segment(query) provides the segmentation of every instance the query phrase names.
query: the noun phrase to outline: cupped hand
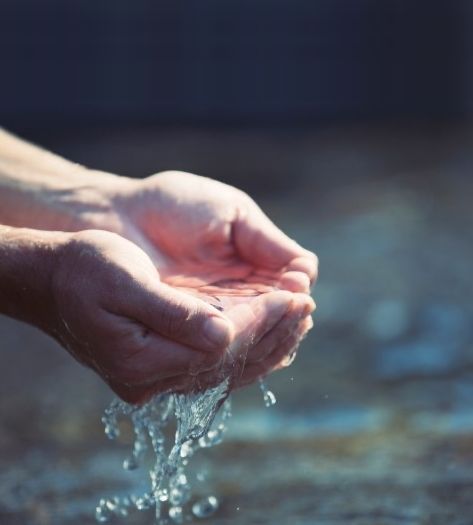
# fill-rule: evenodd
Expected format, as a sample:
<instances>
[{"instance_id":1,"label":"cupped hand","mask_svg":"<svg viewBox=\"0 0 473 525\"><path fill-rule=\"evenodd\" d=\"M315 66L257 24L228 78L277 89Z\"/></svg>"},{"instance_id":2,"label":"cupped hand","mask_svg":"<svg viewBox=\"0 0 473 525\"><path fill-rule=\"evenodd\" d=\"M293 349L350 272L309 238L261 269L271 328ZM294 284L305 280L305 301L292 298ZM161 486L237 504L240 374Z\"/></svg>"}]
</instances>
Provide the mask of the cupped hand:
<instances>
[{"instance_id":1,"label":"cupped hand","mask_svg":"<svg viewBox=\"0 0 473 525\"><path fill-rule=\"evenodd\" d=\"M214 180L183 172L165 172L137 181L131 181L117 192L114 202L114 208L117 214L120 233L142 247L153 260L160 271L163 280L171 285L199 287L228 280L240 280L247 284L267 285L294 292L308 292L317 275L317 259L314 254L303 248L277 228L248 195L233 187Z\"/></svg>"},{"instance_id":2,"label":"cupped hand","mask_svg":"<svg viewBox=\"0 0 473 525\"><path fill-rule=\"evenodd\" d=\"M277 228L248 195L233 187L202 177L180 172L166 172L139 180L88 170L30 146L18 144L14 138L1 136L1 149L8 162L2 186L7 189L0 215L3 222L21 231L6 235L0 259L4 268L0 304L2 311L37 325L52 334L80 360L98 371L122 398L133 401L143 400L153 392L206 386L231 373L234 386L250 381L286 363L296 344L311 326L310 312L315 307L308 294L317 270L316 258ZM49 262L55 258L53 247L61 244L54 272ZM38 254L41 268L30 261L28 253ZM29 269L24 274L15 268L15 262ZM22 281L23 275L31 280L29 289ZM59 237L68 241L57 244Z\"/></svg>"},{"instance_id":3,"label":"cupped hand","mask_svg":"<svg viewBox=\"0 0 473 525\"><path fill-rule=\"evenodd\" d=\"M80 361L98 372L123 399L135 401L134 389L145 384L157 391L173 387L173 377L193 371L209 370L218 364L232 337L232 327L226 318L212 306L190 295L171 288L160 280L159 274L149 257L133 243L115 234L103 231L85 231L69 235L69 239L59 251L52 279L52 309L48 331Z\"/></svg>"},{"instance_id":4,"label":"cupped hand","mask_svg":"<svg viewBox=\"0 0 473 525\"><path fill-rule=\"evenodd\" d=\"M80 361L98 372L119 396L130 402L142 402L157 392L190 389L193 385L212 384L224 373L231 374L235 364L243 361L260 365L266 361L273 367L275 342L271 338L271 334L288 332L289 326L296 327L313 309L312 300L304 294L293 294L286 291L276 291L249 298L240 295L222 296L217 306L223 305L223 312L211 304L216 298L176 288L163 281L158 270L147 254L133 243L115 234L103 231L84 231L73 234L60 250L52 281L52 309L48 331ZM245 373L239 370L236 382L241 381Z\"/></svg>"},{"instance_id":5,"label":"cupped hand","mask_svg":"<svg viewBox=\"0 0 473 525\"><path fill-rule=\"evenodd\" d=\"M314 307L308 293L317 273L317 260L314 254L303 248L277 228L248 195L235 188L211 179L181 172L164 172L141 180L134 180L121 177L104 177L102 188L103 201L111 203L104 213L82 214L81 226L111 230L130 240L147 254L170 298L168 308L172 309L190 296L200 308L210 308L216 312L224 308L222 313L229 322L233 333L231 352L226 352L226 366L219 362L212 371L198 374L186 371L160 381L160 389L167 385L174 390L183 390L215 383L229 366L228 362L239 355L238 363L246 362L234 373L233 385L245 384L282 366L311 326L310 314ZM152 375L139 389L134 384L131 395L139 398L148 396L151 389L157 386ZM197 328L189 325L189 337L184 343L194 347L200 335ZM170 309L165 315L174 315ZM173 338L170 330L166 336ZM189 317L193 310L189 307Z\"/></svg>"},{"instance_id":6,"label":"cupped hand","mask_svg":"<svg viewBox=\"0 0 473 525\"><path fill-rule=\"evenodd\" d=\"M187 173L172 171L157 174L142 180L128 180L117 192L113 202L121 234L127 237L145 250L159 270L163 282L212 303L225 307L225 312L238 328L236 334L241 350L247 357L239 378L233 384L246 384L288 363L287 355L292 353L312 325L310 315L315 305L307 295L317 276L317 259L314 254L303 248L277 228L249 196L236 188L211 179ZM255 299L258 294L266 294L275 290L286 290L285 301L278 309L272 295ZM261 328L257 331L249 320L239 323L245 316L259 310ZM274 319L282 312L272 324L264 319L265 305L272 305ZM196 384L195 378L181 377L183 389ZM202 384L215 382L216 376L213 372L199 379ZM253 343L249 345L244 342L245 338ZM258 350L254 349L258 340Z\"/></svg>"}]
</instances>

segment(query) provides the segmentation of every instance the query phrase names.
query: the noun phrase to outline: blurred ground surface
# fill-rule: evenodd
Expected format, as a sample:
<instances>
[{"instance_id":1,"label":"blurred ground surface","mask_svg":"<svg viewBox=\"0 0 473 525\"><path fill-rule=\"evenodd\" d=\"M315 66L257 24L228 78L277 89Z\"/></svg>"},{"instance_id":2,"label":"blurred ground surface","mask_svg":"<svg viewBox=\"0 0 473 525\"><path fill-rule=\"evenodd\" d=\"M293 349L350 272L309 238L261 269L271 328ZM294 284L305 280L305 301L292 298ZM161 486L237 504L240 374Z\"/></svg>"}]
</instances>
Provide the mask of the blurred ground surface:
<instances>
[{"instance_id":1,"label":"blurred ground surface","mask_svg":"<svg viewBox=\"0 0 473 525\"><path fill-rule=\"evenodd\" d=\"M473 193L473 146L471 131L462 127L433 125L392 128L360 127L303 132L129 131L47 134L42 143L88 165L136 176L168 168L191 170L234 183L253 193L277 222L321 257L321 276L314 293L318 304L315 328L293 366L268 381L278 397L277 406L266 410L256 387L235 394L234 417L226 443L201 455L210 476L205 484L221 498L222 506L212 524L377 525L468 525L473 523L473 315L471 265L473 251L471 197ZM35 330L3 318L0 322L1 367L0 404L0 520L1 525L85 525L94 523L92 513L99 496L137 486L136 478L120 470L124 447L110 444L103 435L99 417L112 396L99 380ZM136 515L128 522L139 525L153 523L150 515Z\"/></svg>"}]
</instances>

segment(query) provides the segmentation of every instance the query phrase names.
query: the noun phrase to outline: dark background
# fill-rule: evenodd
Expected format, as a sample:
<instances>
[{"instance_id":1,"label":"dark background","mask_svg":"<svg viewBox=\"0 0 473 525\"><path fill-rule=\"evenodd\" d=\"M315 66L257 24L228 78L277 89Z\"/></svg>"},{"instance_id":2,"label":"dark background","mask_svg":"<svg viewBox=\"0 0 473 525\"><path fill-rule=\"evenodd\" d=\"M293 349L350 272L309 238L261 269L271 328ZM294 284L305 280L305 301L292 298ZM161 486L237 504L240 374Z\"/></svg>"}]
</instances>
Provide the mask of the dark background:
<instances>
[{"instance_id":1,"label":"dark background","mask_svg":"<svg viewBox=\"0 0 473 525\"><path fill-rule=\"evenodd\" d=\"M468 0L434 1L420 0L314 0L229 0L171 1L141 0L90 1L30 0L2 0L0 21L0 47L2 51L2 92L0 112L7 126L43 128L47 125L129 124L256 125L319 125L322 120L426 118L447 118L466 116L472 110L471 71L473 53L471 42L472 5Z\"/></svg>"},{"instance_id":2,"label":"dark background","mask_svg":"<svg viewBox=\"0 0 473 525\"><path fill-rule=\"evenodd\" d=\"M473 514L473 286L473 219L471 209L473 154L471 115L473 108L473 5L470 1L362 0L287 0L109 1L3 0L0 5L0 122L5 128L92 168L138 177L165 169L181 169L214 177L246 189L282 228L320 256L321 275L313 294L318 304L314 329L291 368L268 379L279 404L266 410L256 387L235 394L235 409L226 443L205 455L210 489L221 498L218 523L275 525L470 525ZM0 520L3 525L91 525L95 503L103 494L136 490L142 477L130 478L119 469L126 447L111 445L102 434L100 416L112 395L96 376L82 368L42 333L4 317L0 319ZM151 523L151 516L132 516L130 523Z\"/></svg>"}]
</instances>

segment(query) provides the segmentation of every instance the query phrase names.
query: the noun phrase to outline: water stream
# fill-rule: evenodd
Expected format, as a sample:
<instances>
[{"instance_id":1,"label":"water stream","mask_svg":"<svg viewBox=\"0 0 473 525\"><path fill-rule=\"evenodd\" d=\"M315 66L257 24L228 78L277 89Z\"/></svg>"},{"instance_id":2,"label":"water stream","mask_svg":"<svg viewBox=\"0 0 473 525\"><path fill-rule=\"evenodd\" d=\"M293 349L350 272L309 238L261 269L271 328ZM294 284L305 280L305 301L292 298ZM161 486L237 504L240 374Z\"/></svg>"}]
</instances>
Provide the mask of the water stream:
<instances>
[{"instance_id":1,"label":"water stream","mask_svg":"<svg viewBox=\"0 0 473 525\"><path fill-rule=\"evenodd\" d=\"M182 523L190 517L203 518L211 516L218 508L219 502L216 496L210 495L194 502L188 509L192 496L191 485L186 473L190 458L199 448L210 448L222 442L228 420L231 416L231 399L229 395L229 378L218 385L203 392L182 394L169 393L157 395L144 405L137 407L116 399L105 412L102 420L105 427L105 434L113 440L119 437L119 418L128 417L132 423L135 437L131 453L123 462L123 469L134 470L142 466L147 451L151 449L154 454L154 465L149 471L150 482L148 491L138 495L117 496L107 499L101 499L96 510L96 518L98 522L106 522L115 516L126 517L134 509L141 511L155 508L156 524ZM165 430L174 420L177 424L173 447L167 455L165 444ZM261 379L260 384L266 406L273 406L276 400L274 395Z\"/></svg>"},{"instance_id":2,"label":"water stream","mask_svg":"<svg viewBox=\"0 0 473 525\"><path fill-rule=\"evenodd\" d=\"M216 386L203 391L184 393L165 393L157 395L142 406L135 406L115 399L102 417L107 437L113 440L119 437L120 431L118 422L120 418L130 418L135 437L131 453L123 462L123 469L131 471L143 466L147 453L151 450L155 464L149 471L149 488L145 493L101 499L96 509L97 522L106 522L115 516L127 516L134 509L141 511L155 509L156 524L182 523L193 517L202 518L211 516L218 508L219 502L216 496L210 495L191 504L192 494L187 468L191 457L199 449L212 447L222 442L228 420L231 416L231 401L230 394L232 377L238 377L243 363L235 359L230 374ZM254 297L268 290L249 290L236 281L226 283L228 288L217 288L219 296L208 293L216 288L202 289L200 296L221 312L225 308L222 300L225 296L247 298ZM275 397L261 378L259 382L266 407L276 404ZM175 422L176 426L174 442L170 448L166 441L166 432Z\"/></svg>"}]
</instances>

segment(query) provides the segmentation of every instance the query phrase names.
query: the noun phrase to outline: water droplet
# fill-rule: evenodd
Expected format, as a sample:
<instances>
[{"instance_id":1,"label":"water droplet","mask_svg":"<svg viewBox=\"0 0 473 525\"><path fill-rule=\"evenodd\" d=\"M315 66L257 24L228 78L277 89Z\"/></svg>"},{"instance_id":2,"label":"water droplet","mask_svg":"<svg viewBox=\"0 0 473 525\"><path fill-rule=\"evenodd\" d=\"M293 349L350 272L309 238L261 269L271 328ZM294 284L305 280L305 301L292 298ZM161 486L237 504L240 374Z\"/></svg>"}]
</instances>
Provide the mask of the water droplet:
<instances>
[{"instance_id":1,"label":"water droplet","mask_svg":"<svg viewBox=\"0 0 473 525\"><path fill-rule=\"evenodd\" d=\"M188 482L187 477L184 473L180 473L176 478L175 483L177 486L182 486L180 487L187 486Z\"/></svg>"},{"instance_id":2,"label":"water droplet","mask_svg":"<svg viewBox=\"0 0 473 525\"><path fill-rule=\"evenodd\" d=\"M262 391L263 395L263 399L266 407L270 407L276 404L276 398L274 394L271 390L269 390L265 382L260 378L259 382L261 391Z\"/></svg>"},{"instance_id":3,"label":"water droplet","mask_svg":"<svg viewBox=\"0 0 473 525\"><path fill-rule=\"evenodd\" d=\"M116 426L112 425L106 425L104 431L106 432L105 433L109 439L114 440L118 438L119 436L119 430Z\"/></svg>"},{"instance_id":4,"label":"water droplet","mask_svg":"<svg viewBox=\"0 0 473 525\"><path fill-rule=\"evenodd\" d=\"M164 502L168 501L169 497L169 494L167 489L162 489L159 493L158 498L160 502Z\"/></svg>"},{"instance_id":5,"label":"water droplet","mask_svg":"<svg viewBox=\"0 0 473 525\"><path fill-rule=\"evenodd\" d=\"M151 508L152 507L154 503L153 499L150 495L146 494L136 500L135 503L136 508L141 511L142 510L147 510Z\"/></svg>"},{"instance_id":6,"label":"water droplet","mask_svg":"<svg viewBox=\"0 0 473 525\"><path fill-rule=\"evenodd\" d=\"M264 394L264 402L266 407L270 407L276 404L276 398L273 392L269 390Z\"/></svg>"},{"instance_id":7,"label":"water droplet","mask_svg":"<svg viewBox=\"0 0 473 525\"><path fill-rule=\"evenodd\" d=\"M181 448L180 454L182 458L187 458L193 455L194 451L192 445L192 441L188 441L184 443Z\"/></svg>"},{"instance_id":8,"label":"water droplet","mask_svg":"<svg viewBox=\"0 0 473 525\"><path fill-rule=\"evenodd\" d=\"M190 487L186 486L172 488L169 494L169 500L172 505L179 506L187 502L190 496Z\"/></svg>"},{"instance_id":9,"label":"water droplet","mask_svg":"<svg viewBox=\"0 0 473 525\"><path fill-rule=\"evenodd\" d=\"M150 491L139 496L133 495L101 500L96 511L97 522L105 522L116 516L126 516L132 505L141 511L155 507L156 525L169 525L171 519L173 523L182 523L191 518L182 507L191 499L191 486L186 475L186 467L194 453L199 447L211 447L221 442L226 429L225 423L231 416L231 405L229 397L229 378L219 385L203 392L184 394L160 394L139 407L115 400L106 411L102 419L108 438L115 439L119 434L118 418L124 416L131 420L135 436L132 453L123 463L125 470L135 470L143 460L150 443L155 455L155 463L150 472ZM218 506L218 501L213 495L196 503L194 515L204 517L213 513ZM169 454L165 447L165 438L168 426L172 424L173 416L178 423L173 446ZM211 426L220 406L222 406L219 424L210 430ZM168 511L163 515L161 506L167 502ZM198 479L205 479L202 472Z\"/></svg>"},{"instance_id":10,"label":"water droplet","mask_svg":"<svg viewBox=\"0 0 473 525\"><path fill-rule=\"evenodd\" d=\"M169 516L175 524L176 523L183 523L184 519L184 517L183 510L181 506L174 506L169 508L169 513L168 511Z\"/></svg>"},{"instance_id":11,"label":"water droplet","mask_svg":"<svg viewBox=\"0 0 473 525\"><path fill-rule=\"evenodd\" d=\"M107 500L105 504L106 508L112 512L112 513L116 511L117 507L117 503L116 502L111 500Z\"/></svg>"},{"instance_id":12,"label":"water droplet","mask_svg":"<svg viewBox=\"0 0 473 525\"><path fill-rule=\"evenodd\" d=\"M107 508L105 506L99 505L96 509L96 515L95 513L96 520L97 522L102 523L108 522L112 517L113 513Z\"/></svg>"},{"instance_id":13,"label":"water droplet","mask_svg":"<svg viewBox=\"0 0 473 525\"><path fill-rule=\"evenodd\" d=\"M134 456L130 456L129 458L125 459L123 463L123 467L124 469L129 471L136 470L139 466L139 464L136 457Z\"/></svg>"},{"instance_id":14,"label":"water droplet","mask_svg":"<svg viewBox=\"0 0 473 525\"><path fill-rule=\"evenodd\" d=\"M202 499L195 503L192 507L192 511L195 516L199 518L205 518L210 516L214 514L214 513L218 508L219 504L218 499L214 496L209 496Z\"/></svg>"},{"instance_id":15,"label":"water droplet","mask_svg":"<svg viewBox=\"0 0 473 525\"><path fill-rule=\"evenodd\" d=\"M223 428L221 429L211 430L206 434L199 439L199 446L202 448L208 448L216 445L222 442L223 438Z\"/></svg>"}]
</instances>

